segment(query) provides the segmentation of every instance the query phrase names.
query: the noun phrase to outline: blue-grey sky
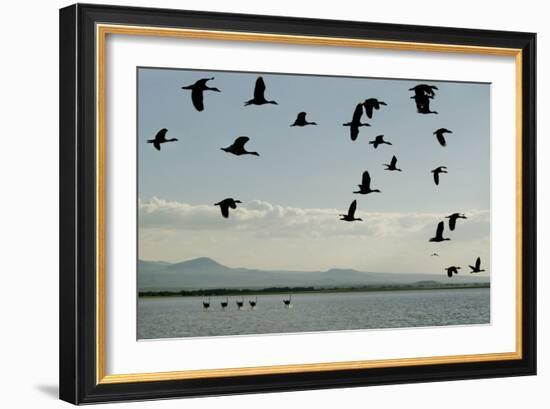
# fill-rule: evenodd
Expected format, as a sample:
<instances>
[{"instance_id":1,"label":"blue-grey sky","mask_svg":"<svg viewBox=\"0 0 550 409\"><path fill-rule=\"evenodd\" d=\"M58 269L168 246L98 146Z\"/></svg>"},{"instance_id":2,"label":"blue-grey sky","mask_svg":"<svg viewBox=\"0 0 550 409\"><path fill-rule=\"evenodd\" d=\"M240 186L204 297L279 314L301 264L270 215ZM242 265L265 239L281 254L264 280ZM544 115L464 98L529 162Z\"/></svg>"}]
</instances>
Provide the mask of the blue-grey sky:
<instances>
[{"instance_id":1,"label":"blue-grey sky","mask_svg":"<svg viewBox=\"0 0 550 409\"><path fill-rule=\"evenodd\" d=\"M490 149L490 84L273 74L261 73L267 86L266 97L277 101L279 105L245 106L243 102L251 98L258 73L226 72L140 68L138 74L138 158L140 217L140 259L178 261L206 255L230 266L304 270L347 267L373 271L437 272L445 262L465 266L479 255L489 264ZM350 141L349 128L341 125L350 120L356 104L372 96L389 104L374 112L373 119L363 118L372 127L362 127L357 141ZM439 115L418 115L410 89L420 82L427 82L440 88L430 105ZM459 222L455 232L445 232L454 240L435 245L426 241L434 235L436 223L452 212L464 212L471 218ZM205 111L199 112L192 106L190 91L180 89L204 77L216 77L207 85L218 87L222 92L205 92ZM247 149L260 152L260 156L234 156L220 150L242 134L250 138ZM244 202L226 221L212 205L228 196ZM373 187L382 190L381 194L353 195L365 169L371 173ZM147 143L161 128L168 128L167 137L179 138L178 142L163 145L160 153ZM345 212L353 199L358 201L357 216L366 221L349 224L338 220L337 214ZM317 122L319 126L289 127L299 111L307 111L309 120ZM449 167L438 188L434 184L430 170L441 165ZM447 148L438 144L432 132L443 126L454 133L446 136ZM387 172L383 166L395 153L402 172ZM375 150L367 142L382 133L393 145L381 145ZM425 259L433 250L443 254L439 260Z\"/></svg>"}]
</instances>

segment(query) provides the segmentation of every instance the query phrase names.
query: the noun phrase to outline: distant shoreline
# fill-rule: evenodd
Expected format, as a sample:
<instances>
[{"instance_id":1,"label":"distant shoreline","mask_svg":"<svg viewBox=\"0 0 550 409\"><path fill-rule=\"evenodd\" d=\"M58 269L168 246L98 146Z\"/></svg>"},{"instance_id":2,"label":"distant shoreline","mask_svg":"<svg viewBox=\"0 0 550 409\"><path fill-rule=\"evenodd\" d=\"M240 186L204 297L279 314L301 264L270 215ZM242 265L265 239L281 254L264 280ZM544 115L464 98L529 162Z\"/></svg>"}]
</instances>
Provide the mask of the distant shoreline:
<instances>
[{"instance_id":1,"label":"distant shoreline","mask_svg":"<svg viewBox=\"0 0 550 409\"><path fill-rule=\"evenodd\" d=\"M171 291L139 291L139 298L176 297L194 297L217 296L243 296L267 294L273 295L282 294L334 293L365 292L400 291L423 290L463 289L490 288L490 283L433 283L418 283L406 285L379 285L348 287L327 287L323 288L309 287L274 287L258 289L249 288L237 289L224 288Z\"/></svg>"}]
</instances>

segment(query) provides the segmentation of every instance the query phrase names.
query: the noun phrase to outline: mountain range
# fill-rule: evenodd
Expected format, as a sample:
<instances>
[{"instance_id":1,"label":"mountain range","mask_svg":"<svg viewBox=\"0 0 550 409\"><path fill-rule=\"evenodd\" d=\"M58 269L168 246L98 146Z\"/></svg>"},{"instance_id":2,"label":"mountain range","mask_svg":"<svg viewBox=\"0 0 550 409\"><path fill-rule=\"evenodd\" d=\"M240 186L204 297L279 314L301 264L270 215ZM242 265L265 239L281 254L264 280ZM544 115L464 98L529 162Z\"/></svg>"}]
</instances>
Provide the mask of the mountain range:
<instances>
[{"instance_id":1,"label":"mountain range","mask_svg":"<svg viewBox=\"0 0 550 409\"><path fill-rule=\"evenodd\" d=\"M186 261L174 263L138 260L138 283L139 291L151 291L193 289L230 288L251 288L255 289L273 287L347 287L373 285L397 285L412 284L422 281L434 281L442 283L489 283L489 277L466 274L458 274L451 279L442 271L441 275L408 273L395 273L363 272L352 269L335 268L324 271L310 271L264 270L244 268L231 268L223 265L208 257L202 257Z\"/></svg>"}]
</instances>

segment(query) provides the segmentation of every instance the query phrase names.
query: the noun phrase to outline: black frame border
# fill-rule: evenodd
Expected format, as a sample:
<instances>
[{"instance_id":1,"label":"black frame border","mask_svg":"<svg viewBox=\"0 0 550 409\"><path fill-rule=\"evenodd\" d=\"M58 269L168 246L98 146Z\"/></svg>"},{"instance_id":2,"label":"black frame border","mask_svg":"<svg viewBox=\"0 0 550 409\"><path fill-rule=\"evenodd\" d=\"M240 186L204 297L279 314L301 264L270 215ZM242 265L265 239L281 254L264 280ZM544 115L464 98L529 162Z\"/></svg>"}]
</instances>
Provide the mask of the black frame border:
<instances>
[{"instance_id":1,"label":"black frame border","mask_svg":"<svg viewBox=\"0 0 550 409\"><path fill-rule=\"evenodd\" d=\"M60 399L76 404L120 401L302 390L527 375L536 375L536 55L536 34L530 33L358 22L162 9L76 4L60 10L60 282L60 393ZM395 367L270 375L261 375L187 380L106 384L96 384L96 160L95 27L97 23L168 27L179 27L214 30L364 39L509 48L522 49L522 194L522 358L518 360Z\"/></svg>"}]
</instances>

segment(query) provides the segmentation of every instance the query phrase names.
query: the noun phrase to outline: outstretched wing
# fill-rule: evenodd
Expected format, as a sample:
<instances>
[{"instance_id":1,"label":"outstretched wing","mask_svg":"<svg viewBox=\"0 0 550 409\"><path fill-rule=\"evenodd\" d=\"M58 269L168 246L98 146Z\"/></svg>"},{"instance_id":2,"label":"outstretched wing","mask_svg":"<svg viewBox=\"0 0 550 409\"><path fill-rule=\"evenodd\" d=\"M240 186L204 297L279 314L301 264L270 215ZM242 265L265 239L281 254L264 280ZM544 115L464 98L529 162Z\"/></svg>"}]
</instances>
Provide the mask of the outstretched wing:
<instances>
[{"instance_id":1,"label":"outstretched wing","mask_svg":"<svg viewBox=\"0 0 550 409\"><path fill-rule=\"evenodd\" d=\"M156 150L160 151L161 150L159 141L158 140L154 140L153 142L153 146L154 146Z\"/></svg>"},{"instance_id":2,"label":"outstretched wing","mask_svg":"<svg viewBox=\"0 0 550 409\"><path fill-rule=\"evenodd\" d=\"M436 237L443 237L444 226L444 222L442 221L441 220L438 224L436 231Z\"/></svg>"},{"instance_id":3,"label":"outstretched wing","mask_svg":"<svg viewBox=\"0 0 550 409\"><path fill-rule=\"evenodd\" d=\"M373 105L371 100L367 100L367 101L364 105L365 110L366 114L369 119L372 118L373 110Z\"/></svg>"},{"instance_id":4,"label":"outstretched wing","mask_svg":"<svg viewBox=\"0 0 550 409\"><path fill-rule=\"evenodd\" d=\"M444 137L442 132L438 131L436 133L436 137L441 146L446 146L446 141Z\"/></svg>"},{"instance_id":5,"label":"outstretched wing","mask_svg":"<svg viewBox=\"0 0 550 409\"><path fill-rule=\"evenodd\" d=\"M433 175L434 181L436 185L439 185L439 172L440 171L437 170L433 171Z\"/></svg>"},{"instance_id":6,"label":"outstretched wing","mask_svg":"<svg viewBox=\"0 0 550 409\"><path fill-rule=\"evenodd\" d=\"M256 99L260 100L264 99L264 93L266 88L265 83L262 77L258 77L255 84L254 93L254 99Z\"/></svg>"},{"instance_id":7,"label":"outstretched wing","mask_svg":"<svg viewBox=\"0 0 550 409\"><path fill-rule=\"evenodd\" d=\"M223 201L219 203L219 204L222 215L224 218L228 218L229 214L229 207L227 202L225 201Z\"/></svg>"},{"instance_id":8,"label":"outstretched wing","mask_svg":"<svg viewBox=\"0 0 550 409\"><path fill-rule=\"evenodd\" d=\"M369 173L368 171L364 171L362 177L362 185L363 189L370 189L371 178Z\"/></svg>"},{"instance_id":9,"label":"outstretched wing","mask_svg":"<svg viewBox=\"0 0 550 409\"><path fill-rule=\"evenodd\" d=\"M348 211L348 216L352 218L354 218L355 212L356 212L357 204L356 200L354 200L351 204Z\"/></svg>"},{"instance_id":10,"label":"outstretched wing","mask_svg":"<svg viewBox=\"0 0 550 409\"><path fill-rule=\"evenodd\" d=\"M353 122L359 124L360 122L363 111L363 106L360 102L356 107L353 114L352 121Z\"/></svg>"},{"instance_id":11,"label":"outstretched wing","mask_svg":"<svg viewBox=\"0 0 550 409\"><path fill-rule=\"evenodd\" d=\"M236 209L237 207L237 206L234 200L232 200L232 199L228 201L228 206L232 209Z\"/></svg>"},{"instance_id":12,"label":"outstretched wing","mask_svg":"<svg viewBox=\"0 0 550 409\"><path fill-rule=\"evenodd\" d=\"M244 145L248 142L250 138L245 136L241 136L237 138L236 139L233 144L235 148L240 149L244 149Z\"/></svg>"},{"instance_id":13,"label":"outstretched wing","mask_svg":"<svg viewBox=\"0 0 550 409\"><path fill-rule=\"evenodd\" d=\"M350 128L350 137L352 141L355 141L357 138L359 133L359 129L357 126L351 125Z\"/></svg>"},{"instance_id":14,"label":"outstretched wing","mask_svg":"<svg viewBox=\"0 0 550 409\"><path fill-rule=\"evenodd\" d=\"M395 155L392 158L390 163L390 167L395 167L397 162L397 159Z\"/></svg>"},{"instance_id":15,"label":"outstretched wing","mask_svg":"<svg viewBox=\"0 0 550 409\"><path fill-rule=\"evenodd\" d=\"M478 270L480 269L480 257L477 257L475 265L477 271Z\"/></svg>"},{"instance_id":16,"label":"outstretched wing","mask_svg":"<svg viewBox=\"0 0 550 409\"><path fill-rule=\"evenodd\" d=\"M306 118L306 112L301 112L297 114L296 122L301 123L305 122Z\"/></svg>"},{"instance_id":17,"label":"outstretched wing","mask_svg":"<svg viewBox=\"0 0 550 409\"><path fill-rule=\"evenodd\" d=\"M449 220L449 226L451 231L454 231L456 224L456 222L457 218L453 217L452 216Z\"/></svg>"},{"instance_id":18,"label":"outstretched wing","mask_svg":"<svg viewBox=\"0 0 550 409\"><path fill-rule=\"evenodd\" d=\"M203 99L203 90L198 88L199 87L194 87L192 90L191 96L193 104L197 111L199 111L199 112L204 110Z\"/></svg>"}]
</instances>

